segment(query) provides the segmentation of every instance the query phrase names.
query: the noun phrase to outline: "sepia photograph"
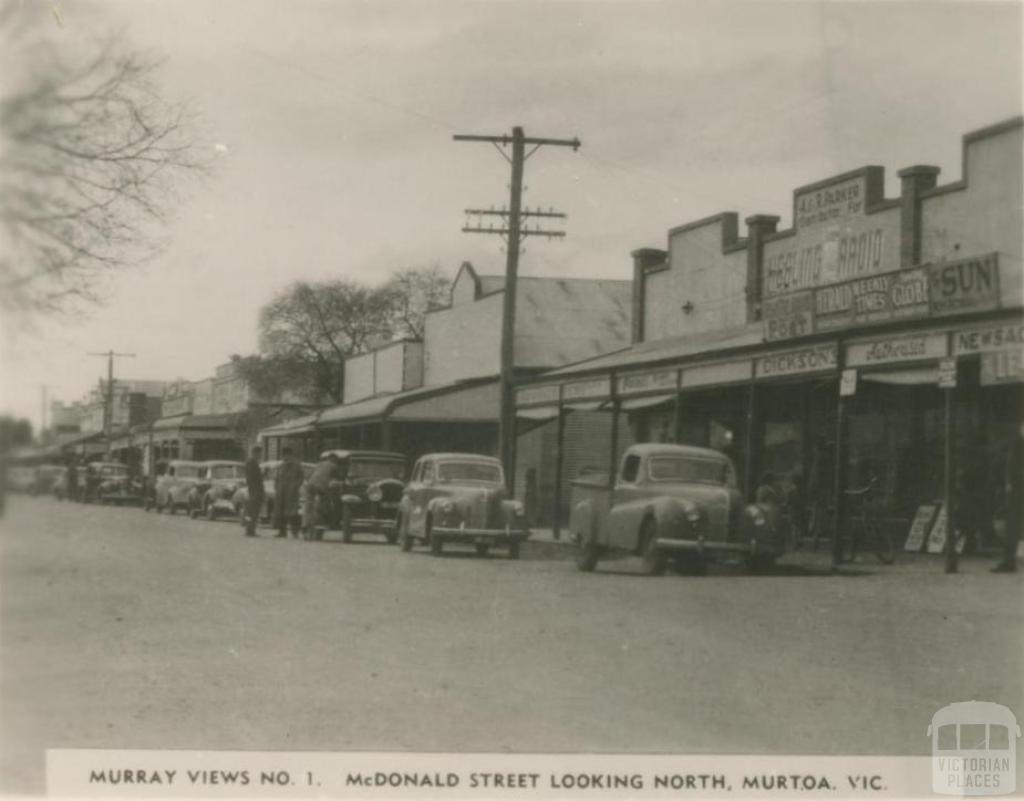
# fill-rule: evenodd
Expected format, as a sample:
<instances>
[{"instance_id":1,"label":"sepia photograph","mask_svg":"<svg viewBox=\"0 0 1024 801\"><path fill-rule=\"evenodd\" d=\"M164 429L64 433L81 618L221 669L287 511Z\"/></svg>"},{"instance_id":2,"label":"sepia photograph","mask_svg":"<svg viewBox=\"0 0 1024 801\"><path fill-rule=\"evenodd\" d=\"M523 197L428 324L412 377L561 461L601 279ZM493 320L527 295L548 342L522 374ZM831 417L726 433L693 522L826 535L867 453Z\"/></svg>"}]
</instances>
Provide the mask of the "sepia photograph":
<instances>
[{"instance_id":1,"label":"sepia photograph","mask_svg":"<svg viewBox=\"0 0 1024 801\"><path fill-rule=\"evenodd\" d=\"M1010 796L1024 793L1015 757L1024 717L1024 206L1024 1L828 0L0 0L0 795L33 797L570 798Z\"/></svg>"}]
</instances>

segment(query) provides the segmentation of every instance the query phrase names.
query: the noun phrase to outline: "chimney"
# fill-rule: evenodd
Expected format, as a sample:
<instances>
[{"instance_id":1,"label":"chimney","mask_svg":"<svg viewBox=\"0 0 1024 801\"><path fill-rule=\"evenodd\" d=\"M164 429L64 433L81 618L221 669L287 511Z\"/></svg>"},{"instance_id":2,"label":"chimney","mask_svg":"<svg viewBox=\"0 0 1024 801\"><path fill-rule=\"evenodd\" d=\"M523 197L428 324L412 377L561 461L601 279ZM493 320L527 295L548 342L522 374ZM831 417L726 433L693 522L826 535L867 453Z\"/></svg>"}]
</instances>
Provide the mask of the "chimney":
<instances>
[{"instance_id":1,"label":"chimney","mask_svg":"<svg viewBox=\"0 0 1024 801\"><path fill-rule=\"evenodd\" d=\"M780 217L773 215L754 215L746 218L745 222L747 226L747 280L746 284L747 318L748 322L759 320L761 316L762 282L763 246L765 237L776 232Z\"/></svg>"},{"instance_id":2,"label":"chimney","mask_svg":"<svg viewBox=\"0 0 1024 801\"><path fill-rule=\"evenodd\" d=\"M631 344L643 341L644 337L645 289L646 272L648 268L664 264L668 255L666 251L653 248L642 248L633 251L631 255L633 259L633 274L631 320Z\"/></svg>"},{"instance_id":3,"label":"chimney","mask_svg":"<svg viewBox=\"0 0 1024 801\"><path fill-rule=\"evenodd\" d=\"M918 265L921 257L921 228L920 195L935 187L940 168L936 166L926 165L916 165L898 171L901 183L900 267L907 267Z\"/></svg>"}]
</instances>

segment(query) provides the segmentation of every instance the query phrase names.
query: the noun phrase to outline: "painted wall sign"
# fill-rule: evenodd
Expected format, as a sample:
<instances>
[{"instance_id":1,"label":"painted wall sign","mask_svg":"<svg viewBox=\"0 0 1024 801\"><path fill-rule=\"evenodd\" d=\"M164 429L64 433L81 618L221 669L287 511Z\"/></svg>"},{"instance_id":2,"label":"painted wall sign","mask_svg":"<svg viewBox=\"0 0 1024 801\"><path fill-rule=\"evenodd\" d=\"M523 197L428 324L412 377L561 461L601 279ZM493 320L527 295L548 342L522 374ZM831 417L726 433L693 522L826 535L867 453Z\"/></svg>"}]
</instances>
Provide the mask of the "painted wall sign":
<instances>
[{"instance_id":1,"label":"painted wall sign","mask_svg":"<svg viewBox=\"0 0 1024 801\"><path fill-rule=\"evenodd\" d=\"M655 391L676 390L678 381L678 371L674 369L629 374L618 377L617 382L618 395L623 396L632 395Z\"/></svg>"},{"instance_id":2,"label":"painted wall sign","mask_svg":"<svg viewBox=\"0 0 1024 801\"><path fill-rule=\"evenodd\" d=\"M981 374L980 378L982 386L1024 382L1024 363L1021 350L1005 350L981 353Z\"/></svg>"},{"instance_id":3,"label":"painted wall sign","mask_svg":"<svg viewBox=\"0 0 1024 801\"><path fill-rule=\"evenodd\" d=\"M765 299L762 305L762 316L765 341L777 341L811 334L814 329L814 295L810 290L773 298Z\"/></svg>"},{"instance_id":4,"label":"painted wall sign","mask_svg":"<svg viewBox=\"0 0 1024 801\"><path fill-rule=\"evenodd\" d=\"M838 346L834 344L826 344L783 353L767 355L757 359L755 364L756 376L760 378L768 378L837 369Z\"/></svg>"},{"instance_id":5,"label":"painted wall sign","mask_svg":"<svg viewBox=\"0 0 1024 801\"><path fill-rule=\"evenodd\" d=\"M863 213L865 194L865 178L857 177L842 182L798 194L795 199L795 220L797 228L807 228L835 221L845 216Z\"/></svg>"},{"instance_id":6,"label":"painted wall sign","mask_svg":"<svg viewBox=\"0 0 1024 801\"><path fill-rule=\"evenodd\" d=\"M587 399L602 399L610 396L611 383L609 378L595 379L568 383L563 386L563 402Z\"/></svg>"},{"instance_id":7,"label":"painted wall sign","mask_svg":"<svg viewBox=\"0 0 1024 801\"><path fill-rule=\"evenodd\" d=\"M855 367L873 366L882 364L937 359L944 358L947 354L947 336L943 333L887 337L870 341L850 343L846 348L846 364Z\"/></svg>"},{"instance_id":8,"label":"painted wall sign","mask_svg":"<svg viewBox=\"0 0 1024 801\"><path fill-rule=\"evenodd\" d=\"M963 355L971 355L987 351L1024 348L1024 322L1002 324L995 326L990 325L958 331L953 334L953 354L958 356Z\"/></svg>"},{"instance_id":9,"label":"painted wall sign","mask_svg":"<svg viewBox=\"0 0 1024 801\"><path fill-rule=\"evenodd\" d=\"M825 233L821 241L799 245L765 257L765 294L771 296L881 272L893 268L892 254L887 252L885 231L881 226L863 230L832 230Z\"/></svg>"},{"instance_id":10,"label":"painted wall sign","mask_svg":"<svg viewBox=\"0 0 1024 801\"><path fill-rule=\"evenodd\" d=\"M516 401L517 406L522 406L558 403L559 397L559 389L558 385L544 385L546 386L528 387L517 390Z\"/></svg>"},{"instance_id":11,"label":"painted wall sign","mask_svg":"<svg viewBox=\"0 0 1024 801\"><path fill-rule=\"evenodd\" d=\"M749 381L752 375L752 363L749 359L731 362L696 366L685 368L682 373L682 386L686 388L724 383L729 383Z\"/></svg>"},{"instance_id":12,"label":"painted wall sign","mask_svg":"<svg viewBox=\"0 0 1024 801\"><path fill-rule=\"evenodd\" d=\"M991 310L999 307L999 281L998 254L993 253L938 265L929 266L932 313L937 315L966 312Z\"/></svg>"}]
</instances>

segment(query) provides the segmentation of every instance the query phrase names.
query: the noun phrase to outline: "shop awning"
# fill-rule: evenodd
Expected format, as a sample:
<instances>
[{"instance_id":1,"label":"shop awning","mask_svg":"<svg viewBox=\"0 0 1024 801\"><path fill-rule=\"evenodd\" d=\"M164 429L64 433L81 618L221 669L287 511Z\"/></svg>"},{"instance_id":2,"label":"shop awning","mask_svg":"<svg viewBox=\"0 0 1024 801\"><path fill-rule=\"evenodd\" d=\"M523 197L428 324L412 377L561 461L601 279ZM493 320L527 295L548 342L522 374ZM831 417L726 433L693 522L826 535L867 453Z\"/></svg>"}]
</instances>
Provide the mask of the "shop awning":
<instances>
[{"instance_id":1,"label":"shop awning","mask_svg":"<svg viewBox=\"0 0 1024 801\"><path fill-rule=\"evenodd\" d=\"M516 416L520 418L541 421L553 419L558 415L558 406L546 406L542 407L536 407L524 409L517 409Z\"/></svg>"},{"instance_id":2,"label":"shop awning","mask_svg":"<svg viewBox=\"0 0 1024 801\"><path fill-rule=\"evenodd\" d=\"M320 412L304 415L280 423L262 430L259 434L260 437L296 436L314 431Z\"/></svg>"},{"instance_id":3,"label":"shop awning","mask_svg":"<svg viewBox=\"0 0 1024 801\"><path fill-rule=\"evenodd\" d=\"M633 410L647 408L660 405L674 400L675 394L663 394L657 395L623 399L620 403L620 410Z\"/></svg>"},{"instance_id":4,"label":"shop awning","mask_svg":"<svg viewBox=\"0 0 1024 801\"><path fill-rule=\"evenodd\" d=\"M378 422L385 420L395 421L442 422L450 421L479 422L492 422L497 420L499 407L498 381L489 377L484 381L460 382L447 385L420 388L400 393L384 395L330 408L320 414L316 428Z\"/></svg>"},{"instance_id":5,"label":"shop awning","mask_svg":"<svg viewBox=\"0 0 1024 801\"><path fill-rule=\"evenodd\" d=\"M939 371L937 367L929 366L922 367L883 370L859 373L858 379L862 381L894 385L938 385Z\"/></svg>"}]
</instances>

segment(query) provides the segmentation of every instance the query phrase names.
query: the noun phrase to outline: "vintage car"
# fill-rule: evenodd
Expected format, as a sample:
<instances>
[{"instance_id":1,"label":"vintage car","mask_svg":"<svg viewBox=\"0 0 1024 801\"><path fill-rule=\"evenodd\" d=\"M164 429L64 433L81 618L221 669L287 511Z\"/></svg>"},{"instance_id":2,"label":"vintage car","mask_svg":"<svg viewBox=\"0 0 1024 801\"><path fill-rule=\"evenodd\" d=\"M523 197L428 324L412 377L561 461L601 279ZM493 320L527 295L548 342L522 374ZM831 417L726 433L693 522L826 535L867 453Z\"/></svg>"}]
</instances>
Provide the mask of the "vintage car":
<instances>
[{"instance_id":1,"label":"vintage car","mask_svg":"<svg viewBox=\"0 0 1024 801\"><path fill-rule=\"evenodd\" d=\"M245 484L245 468L243 462L223 460L213 460L200 463L199 481L188 492L188 508L190 517L194 519L202 515L211 521L222 513L235 515L233 498L237 490Z\"/></svg>"},{"instance_id":2,"label":"vintage car","mask_svg":"<svg viewBox=\"0 0 1024 801\"><path fill-rule=\"evenodd\" d=\"M355 533L383 534L389 544L397 541L395 523L403 491L407 468L407 460L402 454L379 451L334 450L321 453L321 461L333 453L339 460L339 478L332 484L333 518L331 527L340 527L343 541L350 542Z\"/></svg>"},{"instance_id":3,"label":"vintage car","mask_svg":"<svg viewBox=\"0 0 1024 801\"><path fill-rule=\"evenodd\" d=\"M403 551L410 551L416 541L428 544L433 555L441 555L445 543L473 544L478 554L486 555L492 546L507 547L511 559L519 559L521 543L531 535L526 525L522 502L508 499L501 463L495 458L471 454L441 453L425 455L416 462L400 503L396 527Z\"/></svg>"},{"instance_id":4,"label":"vintage car","mask_svg":"<svg viewBox=\"0 0 1024 801\"><path fill-rule=\"evenodd\" d=\"M270 460L261 463L261 472L263 477L264 491L264 502L259 516L262 521L273 521L275 492L275 479L282 460ZM249 499L249 491L244 479L232 497L232 505L235 513L243 524L246 507ZM302 463L304 473L307 479L316 465L309 463Z\"/></svg>"},{"instance_id":5,"label":"vintage car","mask_svg":"<svg viewBox=\"0 0 1024 801\"><path fill-rule=\"evenodd\" d=\"M180 507L187 510L189 506L189 496L192 490L200 482L201 462L185 460L172 460L166 464L165 472L157 477L154 492L154 504L157 512L167 512L172 514Z\"/></svg>"},{"instance_id":6,"label":"vintage car","mask_svg":"<svg viewBox=\"0 0 1024 801\"><path fill-rule=\"evenodd\" d=\"M662 574L670 559L678 572L702 572L706 560L728 555L738 556L754 569L769 565L781 554L783 539L771 510L745 503L736 485L735 470L729 458L716 450L671 444L642 444L629 447L623 456L617 475L610 482L607 475L593 474L574 479L569 530L577 548L577 566L584 571L593 571L599 559L615 554L629 553L641 555L646 573Z\"/></svg>"},{"instance_id":7,"label":"vintage car","mask_svg":"<svg viewBox=\"0 0 1024 801\"><path fill-rule=\"evenodd\" d=\"M41 465L36 468L32 490L33 495L55 495L64 491L66 482L66 467L62 465Z\"/></svg>"},{"instance_id":8,"label":"vintage car","mask_svg":"<svg viewBox=\"0 0 1024 801\"><path fill-rule=\"evenodd\" d=\"M129 503L141 503L143 498L143 482L140 476L133 476L126 465L114 462L94 462L85 466L84 470L79 471L80 478L84 475L85 485L83 498L87 501L95 501L117 505Z\"/></svg>"}]
</instances>

